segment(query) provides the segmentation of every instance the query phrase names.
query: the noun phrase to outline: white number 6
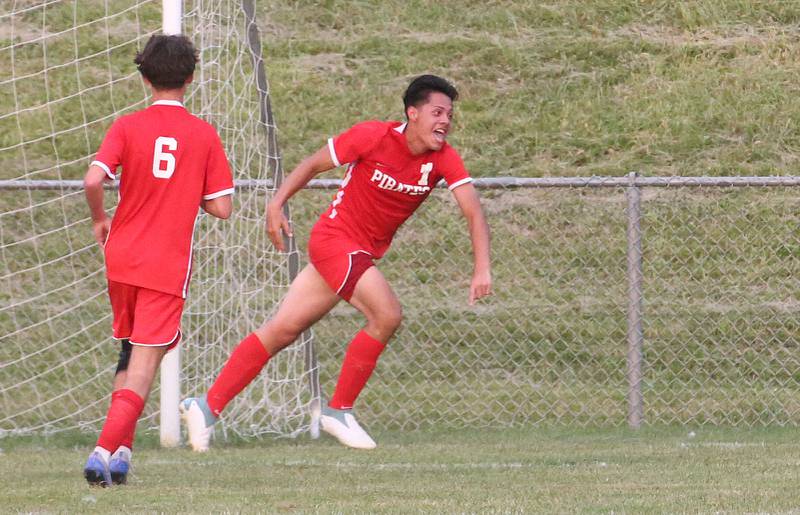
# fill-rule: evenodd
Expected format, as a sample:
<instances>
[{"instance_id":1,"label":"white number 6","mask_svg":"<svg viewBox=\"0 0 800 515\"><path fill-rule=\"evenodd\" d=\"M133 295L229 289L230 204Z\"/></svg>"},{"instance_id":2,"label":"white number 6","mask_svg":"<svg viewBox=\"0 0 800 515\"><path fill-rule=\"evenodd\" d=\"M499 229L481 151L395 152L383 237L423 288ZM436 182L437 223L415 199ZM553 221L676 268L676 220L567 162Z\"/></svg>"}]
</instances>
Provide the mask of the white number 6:
<instances>
[{"instance_id":1,"label":"white number 6","mask_svg":"<svg viewBox=\"0 0 800 515\"><path fill-rule=\"evenodd\" d=\"M173 151L177 150L177 140L174 138L161 136L155 140L153 161L152 168L153 175L158 178L169 179L174 173L176 163L175 156L165 150ZM166 168L162 170L161 165L162 162L166 163Z\"/></svg>"}]
</instances>

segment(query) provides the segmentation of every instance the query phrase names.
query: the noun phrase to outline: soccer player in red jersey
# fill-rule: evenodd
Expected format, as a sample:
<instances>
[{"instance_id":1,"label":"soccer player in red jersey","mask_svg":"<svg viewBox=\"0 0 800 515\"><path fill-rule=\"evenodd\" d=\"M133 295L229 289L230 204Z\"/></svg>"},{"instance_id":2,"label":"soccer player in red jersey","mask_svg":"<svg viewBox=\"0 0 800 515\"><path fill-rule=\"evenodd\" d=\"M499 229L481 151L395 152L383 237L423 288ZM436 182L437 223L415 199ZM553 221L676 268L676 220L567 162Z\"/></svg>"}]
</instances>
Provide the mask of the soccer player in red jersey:
<instances>
[{"instance_id":1,"label":"soccer player in red jersey","mask_svg":"<svg viewBox=\"0 0 800 515\"><path fill-rule=\"evenodd\" d=\"M468 223L473 248L474 266L468 301L470 305L491 291L489 230L475 189L459 155L447 142L457 91L449 82L437 76L423 75L411 81L404 95L406 122L363 122L328 140L327 144L299 164L287 177L267 207L267 232L276 249L284 250L282 232L291 236L291 227L281 211L285 202L318 174L348 162L345 178L334 200L312 229L308 249L310 262L293 281L275 316L242 341L235 349L205 397L184 399L181 410L188 427L191 446L198 451L207 451L214 424L227 403L256 377L268 360L328 312L343 298L355 307L366 317L366 324L349 343L334 394L320 416L321 428L349 447L372 449L377 445L356 421L352 413L353 404L370 376L383 349L400 324L402 316L399 300L375 263L387 250L397 229L427 197L438 182L444 178Z\"/></svg>"},{"instance_id":2,"label":"soccer player in red jersey","mask_svg":"<svg viewBox=\"0 0 800 515\"><path fill-rule=\"evenodd\" d=\"M192 80L198 53L185 36L154 35L135 59L145 83L152 91L153 105L143 110L118 118L109 129L84 179L86 198L90 208L95 239L104 250L109 295L113 314L113 337L122 341L122 349L113 386L112 401L96 447L85 464L84 475L88 483L105 486L126 482L136 424L148 396L155 373L165 353L178 344L181 337L180 320L191 274L193 232L199 208L218 218L229 218L232 208L231 197L234 187L230 168L218 134L212 126L189 113L181 104L187 87ZM112 221L104 210L103 183L114 179L118 166L122 168L119 186L119 202Z\"/></svg>"}]
</instances>

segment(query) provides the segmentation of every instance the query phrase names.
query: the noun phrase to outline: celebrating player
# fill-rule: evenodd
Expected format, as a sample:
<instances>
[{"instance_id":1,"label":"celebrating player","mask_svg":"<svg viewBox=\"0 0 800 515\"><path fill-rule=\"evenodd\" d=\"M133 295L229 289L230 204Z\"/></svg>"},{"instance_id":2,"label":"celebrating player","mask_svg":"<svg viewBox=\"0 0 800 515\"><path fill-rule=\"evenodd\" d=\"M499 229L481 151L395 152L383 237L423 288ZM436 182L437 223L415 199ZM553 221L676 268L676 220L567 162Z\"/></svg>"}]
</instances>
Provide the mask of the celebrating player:
<instances>
[{"instance_id":1,"label":"celebrating player","mask_svg":"<svg viewBox=\"0 0 800 515\"><path fill-rule=\"evenodd\" d=\"M123 342L110 407L96 446L85 464L84 476L90 484L105 486L126 483L136 425L148 396L155 373L165 353L178 344L181 337L180 321L191 273L192 243L195 221L200 207L213 216L224 219L229 217L232 209L233 179L219 136L211 125L188 113L182 103L187 86L192 80L197 58L196 50L188 39L182 36L154 35L134 60L146 84L152 91L153 105L143 110L117 119L107 133L84 179L86 198L90 208L95 239L104 250L109 294L113 316L113 336ZM122 166L118 205L112 222L107 216L104 207L103 183L114 179L117 166Z\"/></svg>"},{"instance_id":2,"label":"celebrating player","mask_svg":"<svg viewBox=\"0 0 800 515\"><path fill-rule=\"evenodd\" d=\"M364 449L374 448L376 444L357 422L352 412L355 401L371 374L382 351L401 323L401 307L395 294L375 263L386 252L397 229L427 197L441 178L446 181L468 223L473 249L474 266L468 300L470 304L491 292L489 229L483 215L477 193L458 153L446 143L458 93L450 83L436 75L422 75L411 82L404 95L406 123L371 121L357 124L302 161L287 177L267 207L267 229L270 239L278 250L284 251L283 232L291 237L291 228L282 211L284 204L314 176L345 163L349 163L342 185L333 201L312 229L308 246L310 262L295 278L275 315L238 345L205 396L185 399L180 408L187 424L191 446L197 451L207 451L215 422L229 401L256 377L270 358L294 341L305 330L327 313L343 298L355 307L366 317L366 324L349 343L334 394L320 416L321 428L347 446Z\"/></svg>"}]
</instances>

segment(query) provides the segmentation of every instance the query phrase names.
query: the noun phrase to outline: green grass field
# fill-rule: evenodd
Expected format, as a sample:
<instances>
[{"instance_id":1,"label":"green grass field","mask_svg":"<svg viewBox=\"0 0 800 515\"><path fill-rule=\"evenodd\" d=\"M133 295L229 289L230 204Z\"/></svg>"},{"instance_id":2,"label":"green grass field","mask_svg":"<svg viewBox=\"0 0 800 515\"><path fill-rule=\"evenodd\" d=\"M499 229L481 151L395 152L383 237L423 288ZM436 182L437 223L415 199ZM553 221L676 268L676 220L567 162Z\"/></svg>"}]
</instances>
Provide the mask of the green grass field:
<instances>
[{"instance_id":1,"label":"green grass field","mask_svg":"<svg viewBox=\"0 0 800 515\"><path fill-rule=\"evenodd\" d=\"M81 192L6 192L0 195L0 275L6 278L0 301L0 512L797 512L797 427L800 423L800 242L800 195L796 189L650 189L643 191L645 282L645 428L635 433L625 426L625 199L623 190L523 190L483 192L483 202L494 234L495 296L472 310L464 306L470 262L463 223L447 193L437 193L403 229L381 266L401 298L407 318L360 400L359 415L381 444L375 453L352 452L328 440L229 440L206 455L157 448L152 430L157 403L151 399L143 422L130 486L114 490L89 489L79 474L105 410L115 351L108 343L108 310ZM430 71L453 79L461 91L451 140L475 177L623 175L633 170L649 176L798 175L800 3L783 0L464 1L258 1L258 19L284 166L288 170L332 135L363 119L401 117L401 93L411 77ZM127 0L78 0L27 11L0 32L0 178L76 179L82 176L116 110L142 100L142 87L132 64L137 36L160 26L158 0L131 10ZM231 284L216 284L214 255L225 240L218 232L200 243L197 259L207 265L191 293L204 299L187 312L187 323L224 336L187 342L188 353L222 353L261 320L229 322L228 314L255 304L265 317L286 277L269 293L261 292L263 241L260 211L250 210L237 230L255 249L237 264L250 297L229 302ZM314 327L324 393L330 393L346 342L362 321L343 306ZM291 204L301 252L310 227L333 192L301 193ZM118 13L109 26L87 25L72 33L66 29L107 11ZM46 438L8 436L18 427L69 432ZM217 369L197 359L193 379L206 382ZM264 204L258 194L241 194L236 203ZM237 137L238 126L221 127L223 137ZM240 167L236 178L249 178L250 168ZM23 38L34 42L11 50Z\"/></svg>"},{"instance_id":2,"label":"green grass field","mask_svg":"<svg viewBox=\"0 0 800 515\"><path fill-rule=\"evenodd\" d=\"M217 513L695 513L796 512L800 507L797 495L797 457L800 452L795 430L778 429L742 430L668 428L634 432L621 429L526 429L514 430L439 432L376 432L379 448L365 453L347 449L328 439L317 441L270 440L229 445L201 455L187 450L158 450L146 441L134 457L135 469L127 486L111 489L88 488L80 475L89 440L83 439L4 441L0 462L2 512L54 513L61 512L102 513L114 512Z\"/></svg>"}]
</instances>

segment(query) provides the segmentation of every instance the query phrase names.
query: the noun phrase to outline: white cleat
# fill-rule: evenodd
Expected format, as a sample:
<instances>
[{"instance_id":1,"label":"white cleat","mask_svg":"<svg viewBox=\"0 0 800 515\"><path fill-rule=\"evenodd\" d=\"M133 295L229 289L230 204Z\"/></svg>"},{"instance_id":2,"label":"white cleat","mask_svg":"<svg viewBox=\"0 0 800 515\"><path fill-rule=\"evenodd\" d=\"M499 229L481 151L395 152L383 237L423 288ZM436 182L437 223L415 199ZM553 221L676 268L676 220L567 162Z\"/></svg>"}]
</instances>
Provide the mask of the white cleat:
<instances>
[{"instance_id":1,"label":"white cleat","mask_svg":"<svg viewBox=\"0 0 800 515\"><path fill-rule=\"evenodd\" d=\"M373 449L377 446L375 442L360 426L353 415L351 410L339 410L328 407L324 407L320 416L320 425L322 430L333 436L341 443L346 446L359 449Z\"/></svg>"},{"instance_id":2,"label":"white cleat","mask_svg":"<svg viewBox=\"0 0 800 515\"><path fill-rule=\"evenodd\" d=\"M214 433L214 424L217 418L212 415L204 398L193 398L191 397L183 400L180 404L180 409L181 415L186 425L190 444L192 448L195 452L204 452L208 451L211 439Z\"/></svg>"}]
</instances>

